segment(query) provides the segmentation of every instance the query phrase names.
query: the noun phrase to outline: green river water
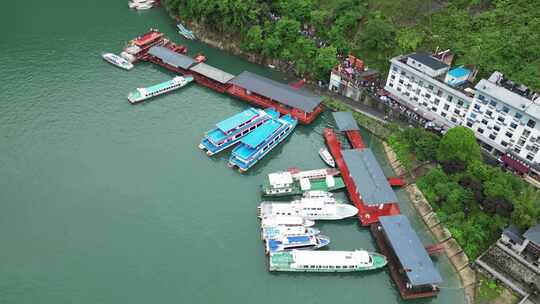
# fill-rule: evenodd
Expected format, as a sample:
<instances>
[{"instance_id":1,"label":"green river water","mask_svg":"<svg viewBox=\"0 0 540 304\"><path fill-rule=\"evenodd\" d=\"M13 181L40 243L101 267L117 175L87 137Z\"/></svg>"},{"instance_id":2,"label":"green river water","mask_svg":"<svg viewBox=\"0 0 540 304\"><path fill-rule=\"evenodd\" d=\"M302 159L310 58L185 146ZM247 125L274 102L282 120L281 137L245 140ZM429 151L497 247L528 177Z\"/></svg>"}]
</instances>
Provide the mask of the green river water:
<instances>
[{"instance_id":1,"label":"green river water","mask_svg":"<svg viewBox=\"0 0 540 304\"><path fill-rule=\"evenodd\" d=\"M0 303L269 303L402 303L386 270L370 273L332 274L274 274L268 272L256 217L256 207L260 199L258 187L267 173L293 166L306 169L324 167L316 152L323 143L321 129L333 122L326 112L311 126L299 126L292 136L243 176L225 166L229 152L210 159L196 147L203 133L218 121L248 107L245 103L193 84L177 92L134 106L126 101L127 92L138 86L146 86L169 79L173 74L144 62L128 73L102 61L100 54L107 51L118 52L125 42L152 27L159 29L175 40L186 43L174 32L174 24L162 9L140 12L130 11L125 0L70 1L66 0L4 2L0 15L3 34L0 55L1 93L0 116ZM335 250L376 249L367 229L360 227L355 219L316 225L333 240L330 248ZM189 41L190 54L202 51L209 57L209 63L232 73L248 70L279 79L280 75L215 49ZM445 280L438 298L411 301L417 303L464 303L463 293L448 261L441 257L436 262ZM403 192L399 191L402 209L412 220L426 244L432 241L408 203ZM380 160L384 162L379 143L364 133Z\"/></svg>"}]
</instances>

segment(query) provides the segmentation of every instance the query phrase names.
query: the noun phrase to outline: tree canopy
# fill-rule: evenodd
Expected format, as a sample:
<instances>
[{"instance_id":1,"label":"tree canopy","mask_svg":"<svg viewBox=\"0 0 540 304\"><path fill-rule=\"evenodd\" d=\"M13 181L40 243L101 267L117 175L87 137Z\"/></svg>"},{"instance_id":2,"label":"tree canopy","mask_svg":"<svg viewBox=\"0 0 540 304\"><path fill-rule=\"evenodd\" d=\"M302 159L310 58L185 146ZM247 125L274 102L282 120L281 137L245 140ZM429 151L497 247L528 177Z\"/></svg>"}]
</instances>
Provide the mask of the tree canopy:
<instances>
[{"instance_id":1,"label":"tree canopy","mask_svg":"<svg viewBox=\"0 0 540 304\"><path fill-rule=\"evenodd\" d=\"M481 151L472 130L462 126L458 126L449 130L442 138L437 151L437 160L442 163L452 161L462 162L467 165L476 160L481 160Z\"/></svg>"},{"instance_id":2,"label":"tree canopy","mask_svg":"<svg viewBox=\"0 0 540 304\"><path fill-rule=\"evenodd\" d=\"M320 52L328 52L327 47L334 47L339 54L346 55L350 52L362 59L370 65L384 72L389 68L388 57L417 50L451 49L456 55L456 64L476 64L480 69L480 77L485 77L495 70L503 72L508 78L522 83L532 88L540 89L540 21L537 15L540 10L540 1L518 0L495 0L489 1L469 0L447 1L442 5L436 1L416 0L399 1L391 0L337 0L333 1L311 0L281 0L275 1L247 0L162 0L166 8L187 20L195 21L220 34L226 39L236 39L245 51L260 54L270 59L288 60L300 75L306 73L318 78L328 79L329 67L323 73L315 61ZM296 43L292 35L310 40L314 44ZM276 35L277 23L280 23L280 33ZM286 38L287 42L280 40Z\"/></svg>"}]
</instances>

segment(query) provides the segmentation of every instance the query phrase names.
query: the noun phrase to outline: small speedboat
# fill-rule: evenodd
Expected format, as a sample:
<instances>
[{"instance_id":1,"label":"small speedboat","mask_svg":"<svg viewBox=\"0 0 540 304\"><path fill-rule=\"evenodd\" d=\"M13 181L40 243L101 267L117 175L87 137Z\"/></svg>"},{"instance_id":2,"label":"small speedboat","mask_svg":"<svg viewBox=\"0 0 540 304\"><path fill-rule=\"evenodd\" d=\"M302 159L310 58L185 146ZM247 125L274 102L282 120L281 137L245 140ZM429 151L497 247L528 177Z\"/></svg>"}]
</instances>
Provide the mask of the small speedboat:
<instances>
[{"instance_id":1,"label":"small speedboat","mask_svg":"<svg viewBox=\"0 0 540 304\"><path fill-rule=\"evenodd\" d=\"M102 58L106 61L118 67L126 70L130 70L133 68L133 64L128 61L120 56L117 55L112 53L106 53L102 55Z\"/></svg>"},{"instance_id":2,"label":"small speedboat","mask_svg":"<svg viewBox=\"0 0 540 304\"><path fill-rule=\"evenodd\" d=\"M151 5L150 9L152 7L153 7L155 1L153 0L132 0L128 2L128 7L131 8L139 9L139 7L143 7L144 10L146 7Z\"/></svg>"},{"instance_id":3,"label":"small speedboat","mask_svg":"<svg viewBox=\"0 0 540 304\"><path fill-rule=\"evenodd\" d=\"M325 163L331 167L335 167L335 161L334 159L328 150L329 149L323 148L322 147L319 151L319 154L321 158Z\"/></svg>"},{"instance_id":4,"label":"small speedboat","mask_svg":"<svg viewBox=\"0 0 540 304\"><path fill-rule=\"evenodd\" d=\"M134 7L137 10L145 10L150 9L154 7L153 4L148 4L144 3L146 4L141 4Z\"/></svg>"},{"instance_id":5,"label":"small speedboat","mask_svg":"<svg viewBox=\"0 0 540 304\"><path fill-rule=\"evenodd\" d=\"M280 238L274 239L270 239L266 241L266 253L275 252L287 251L294 250L315 250L328 245L330 243L330 239L328 237L321 235L310 235L306 234L304 235L292 236L288 236Z\"/></svg>"},{"instance_id":6,"label":"small speedboat","mask_svg":"<svg viewBox=\"0 0 540 304\"><path fill-rule=\"evenodd\" d=\"M180 34L186 38L186 39L195 40L196 38L192 31L187 29L183 24L179 23L178 25L177 23L177 27L179 31L179 35Z\"/></svg>"}]
</instances>

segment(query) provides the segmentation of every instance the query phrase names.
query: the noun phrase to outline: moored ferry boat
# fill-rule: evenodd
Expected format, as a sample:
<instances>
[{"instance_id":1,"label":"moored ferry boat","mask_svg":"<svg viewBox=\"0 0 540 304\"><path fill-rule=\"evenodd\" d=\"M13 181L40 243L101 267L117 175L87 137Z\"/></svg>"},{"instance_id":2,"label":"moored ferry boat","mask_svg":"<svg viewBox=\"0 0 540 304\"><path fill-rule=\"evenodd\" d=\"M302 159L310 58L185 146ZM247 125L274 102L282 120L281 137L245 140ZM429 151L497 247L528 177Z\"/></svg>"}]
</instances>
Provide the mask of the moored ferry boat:
<instances>
[{"instance_id":1,"label":"moored ferry boat","mask_svg":"<svg viewBox=\"0 0 540 304\"><path fill-rule=\"evenodd\" d=\"M270 216L266 217L261 217L261 226L263 229L268 227L279 226L300 226L309 227L314 226L315 222L298 216Z\"/></svg>"},{"instance_id":2,"label":"moored ferry boat","mask_svg":"<svg viewBox=\"0 0 540 304\"><path fill-rule=\"evenodd\" d=\"M302 226L290 226L279 225L275 226L271 226L267 227L261 229L261 238L264 240L280 238L288 236L292 236L307 235L314 236L320 234L320 230L313 228Z\"/></svg>"},{"instance_id":3,"label":"moored ferry boat","mask_svg":"<svg viewBox=\"0 0 540 304\"><path fill-rule=\"evenodd\" d=\"M199 145L199 148L206 151L207 155L211 156L228 148L239 142L242 138L261 126L265 122L279 117L279 113L275 109L269 108L265 110L260 109L250 108L224 120L216 124L215 128L206 132L205 136Z\"/></svg>"},{"instance_id":4,"label":"moored ferry boat","mask_svg":"<svg viewBox=\"0 0 540 304\"><path fill-rule=\"evenodd\" d=\"M292 133L297 124L297 120L288 114L279 118L270 120L266 122L261 126L243 138L241 140L241 145L235 147L229 160L229 166L234 167L234 166L238 167L241 172L245 172L255 164Z\"/></svg>"},{"instance_id":5,"label":"moored ferry boat","mask_svg":"<svg viewBox=\"0 0 540 304\"><path fill-rule=\"evenodd\" d=\"M133 68L133 64L127 60L123 58L122 57L112 53L106 53L102 55L102 58L106 61L118 67L126 70L130 70Z\"/></svg>"},{"instance_id":6,"label":"moored ferry boat","mask_svg":"<svg viewBox=\"0 0 540 304\"><path fill-rule=\"evenodd\" d=\"M158 96L166 93L183 87L193 81L193 76L177 76L172 79L168 81L146 88L137 88L136 91L130 92L128 95L128 99L131 104L134 104L156 96Z\"/></svg>"},{"instance_id":7,"label":"moored ferry boat","mask_svg":"<svg viewBox=\"0 0 540 304\"><path fill-rule=\"evenodd\" d=\"M328 245L330 241L328 237L321 235L316 236L310 235L302 235L298 236L289 236L276 239L271 239L266 241L266 253L277 252L295 250L314 250Z\"/></svg>"},{"instance_id":8,"label":"moored ferry boat","mask_svg":"<svg viewBox=\"0 0 540 304\"><path fill-rule=\"evenodd\" d=\"M328 150L329 149L323 148L322 147L319 151L319 154L322 159L325 163L331 167L335 167L335 161L334 159Z\"/></svg>"},{"instance_id":9,"label":"moored ferry boat","mask_svg":"<svg viewBox=\"0 0 540 304\"><path fill-rule=\"evenodd\" d=\"M258 216L262 218L270 216L297 216L312 220L337 220L351 217L357 214L358 210L355 206L348 204L339 202L333 198L301 198L303 199L293 201L290 203L284 203L264 202L259 205L258 210Z\"/></svg>"},{"instance_id":10,"label":"moored ferry boat","mask_svg":"<svg viewBox=\"0 0 540 304\"><path fill-rule=\"evenodd\" d=\"M314 179L316 180L304 179L296 180L292 179L288 182L274 183L270 182L261 186L262 194L266 196L280 196L299 195L306 191L316 190L323 191L337 191L346 187L342 178L338 176L330 176L330 175L323 179Z\"/></svg>"},{"instance_id":11,"label":"moored ferry boat","mask_svg":"<svg viewBox=\"0 0 540 304\"><path fill-rule=\"evenodd\" d=\"M276 252L270 253L269 262L269 271L276 271L303 272L355 272L373 270L382 268L387 265L387 260L385 256L378 253L370 252L364 250L350 251L302 251L295 250L287 252Z\"/></svg>"}]
</instances>

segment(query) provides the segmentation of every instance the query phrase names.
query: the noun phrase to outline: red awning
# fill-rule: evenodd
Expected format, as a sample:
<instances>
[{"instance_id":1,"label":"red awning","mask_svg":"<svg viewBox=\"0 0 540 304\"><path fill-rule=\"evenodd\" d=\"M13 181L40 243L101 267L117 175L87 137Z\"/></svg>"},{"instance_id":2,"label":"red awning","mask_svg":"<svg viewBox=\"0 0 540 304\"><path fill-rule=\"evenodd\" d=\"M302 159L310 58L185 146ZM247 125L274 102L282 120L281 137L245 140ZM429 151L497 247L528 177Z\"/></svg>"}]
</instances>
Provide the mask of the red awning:
<instances>
[{"instance_id":1,"label":"red awning","mask_svg":"<svg viewBox=\"0 0 540 304\"><path fill-rule=\"evenodd\" d=\"M530 169L528 165L521 161L508 154L504 154L501 158L502 162L507 166L511 167L517 171L522 174L526 174L528 173Z\"/></svg>"}]
</instances>

